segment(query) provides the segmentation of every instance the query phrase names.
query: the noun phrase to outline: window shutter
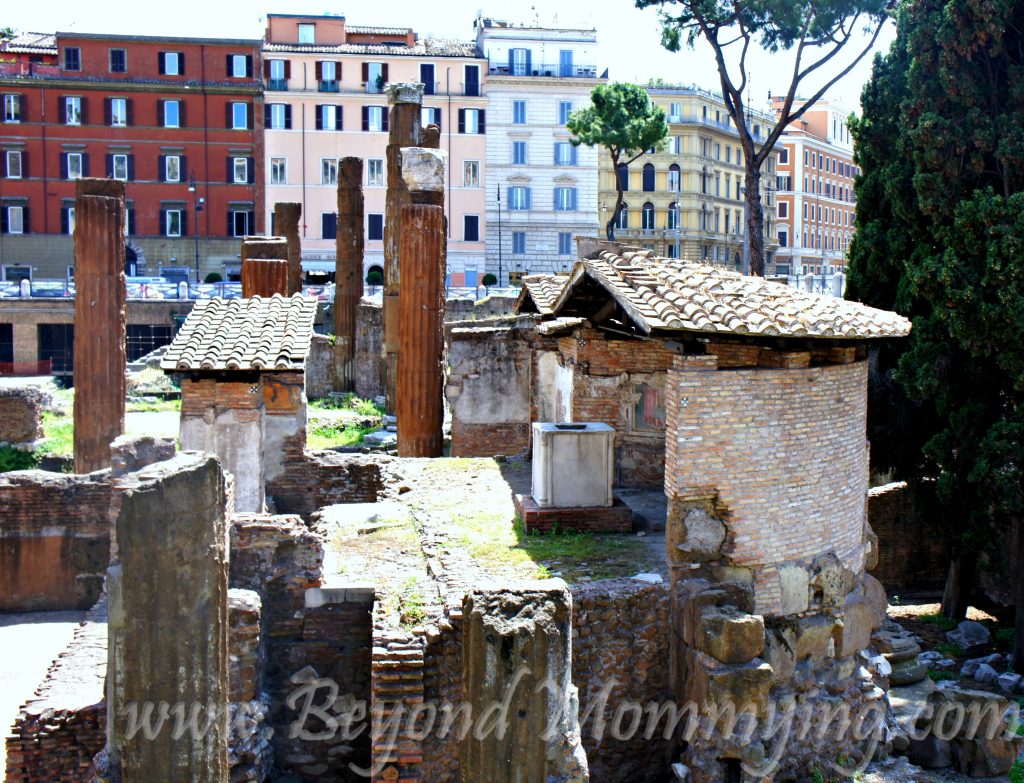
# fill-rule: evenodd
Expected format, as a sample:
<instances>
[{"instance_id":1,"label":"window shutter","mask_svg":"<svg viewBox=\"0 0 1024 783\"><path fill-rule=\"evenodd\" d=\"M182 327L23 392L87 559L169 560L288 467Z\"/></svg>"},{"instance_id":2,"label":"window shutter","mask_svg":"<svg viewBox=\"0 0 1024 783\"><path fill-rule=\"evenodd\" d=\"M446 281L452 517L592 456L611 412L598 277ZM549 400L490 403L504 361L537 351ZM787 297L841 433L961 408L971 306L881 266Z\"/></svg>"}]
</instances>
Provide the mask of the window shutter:
<instances>
[{"instance_id":1,"label":"window shutter","mask_svg":"<svg viewBox=\"0 0 1024 783\"><path fill-rule=\"evenodd\" d=\"M31 233L30 226L30 210L27 205L22 208L23 229L23 233L27 234Z\"/></svg>"},{"instance_id":2,"label":"window shutter","mask_svg":"<svg viewBox=\"0 0 1024 783\"><path fill-rule=\"evenodd\" d=\"M185 67L185 56L184 52L178 52L179 70L179 74L182 75L186 74Z\"/></svg>"},{"instance_id":3,"label":"window shutter","mask_svg":"<svg viewBox=\"0 0 1024 783\"><path fill-rule=\"evenodd\" d=\"M226 57L226 76L230 79L233 75L233 56L229 54Z\"/></svg>"},{"instance_id":4,"label":"window shutter","mask_svg":"<svg viewBox=\"0 0 1024 783\"><path fill-rule=\"evenodd\" d=\"M165 59L165 52L158 52L158 72L161 76L166 74Z\"/></svg>"},{"instance_id":5,"label":"window shutter","mask_svg":"<svg viewBox=\"0 0 1024 783\"><path fill-rule=\"evenodd\" d=\"M465 109L460 108L458 111L458 134L465 134Z\"/></svg>"},{"instance_id":6,"label":"window shutter","mask_svg":"<svg viewBox=\"0 0 1024 783\"><path fill-rule=\"evenodd\" d=\"M90 177L89 153L82 153L82 177Z\"/></svg>"},{"instance_id":7,"label":"window shutter","mask_svg":"<svg viewBox=\"0 0 1024 783\"><path fill-rule=\"evenodd\" d=\"M24 150L21 153L21 162L22 178L26 179L30 176L28 163L29 157L28 151ZM5 159L7 156L1 156ZM3 164L6 165L6 159Z\"/></svg>"},{"instance_id":8,"label":"window shutter","mask_svg":"<svg viewBox=\"0 0 1024 783\"><path fill-rule=\"evenodd\" d=\"M554 142L554 156L553 161L556 166L559 162L558 158L559 148L559 142Z\"/></svg>"},{"instance_id":9,"label":"window shutter","mask_svg":"<svg viewBox=\"0 0 1024 783\"><path fill-rule=\"evenodd\" d=\"M247 157L247 166L248 184L255 184L255 157Z\"/></svg>"},{"instance_id":10,"label":"window shutter","mask_svg":"<svg viewBox=\"0 0 1024 783\"><path fill-rule=\"evenodd\" d=\"M165 100L157 100L157 112L158 118L157 125L161 127L166 127L166 121Z\"/></svg>"},{"instance_id":11,"label":"window shutter","mask_svg":"<svg viewBox=\"0 0 1024 783\"><path fill-rule=\"evenodd\" d=\"M60 156L60 178L65 181L68 177L68 154L63 152Z\"/></svg>"},{"instance_id":12,"label":"window shutter","mask_svg":"<svg viewBox=\"0 0 1024 783\"><path fill-rule=\"evenodd\" d=\"M322 72L323 70L321 61L315 61L315 78L318 82L322 80Z\"/></svg>"},{"instance_id":13,"label":"window shutter","mask_svg":"<svg viewBox=\"0 0 1024 783\"><path fill-rule=\"evenodd\" d=\"M532 74L532 50L528 49L526 51L526 70L527 74Z\"/></svg>"},{"instance_id":14,"label":"window shutter","mask_svg":"<svg viewBox=\"0 0 1024 783\"><path fill-rule=\"evenodd\" d=\"M369 107L363 105L362 110L362 129L364 132L369 130Z\"/></svg>"},{"instance_id":15,"label":"window shutter","mask_svg":"<svg viewBox=\"0 0 1024 783\"><path fill-rule=\"evenodd\" d=\"M87 113L88 99L84 96L80 98L80 121L83 126L88 124L88 111Z\"/></svg>"},{"instance_id":16,"label":"window shutter","mask_svg":"<svg viewBox=\"0 0 1024 783\"><path fill-rule=\"evenodd\" d=\"M323 105L315 105L315 130L323 130Z\"/></svg>"},{"instance_id":17,"label":"window shutter","mask_svg":"<svg viewBox=\"0 0 1024 783\"><path fill-rule=\"evenodd\" d=\"M388 63L382 63L382 77L385 84L389 82L389 68Z\"/></svg>"},{"instance_id":18,"label":"window shutter","mask_svg":"<svg viewBox=\"0 0 1024 783\"><path fill-rule=\"evenodd\" d=\"M179 160L179 176L181 181L188 182L190 177L187 165L187 160L186 156L182 155Z\"/></svg>"},{"instance_id":19,"label":"window shutter","mask_svg":"<svg viewBox=\"0 0 1024 783\"><path fill-rule=\"evenodd\" d=\"M508 54L508 70L511 75L513 73L514 63L514 51L516 50L510 48Z\"/></svg>"},{"instance_id":20,"label":"window shutter","mask_svg":"<svg viewBox=\"0 0 1024 783\"><path fill-rule=\"evenodd\" d=\"M125 99L126 107L126 126L134 126L133 107L133 99L129 98Z\"/></svg>"},{"instance_id":21,"label":"window shutter","mask_svg":"<svg viewBox=\"0 0 1024 783\"><path fill-rule=\"evenodd\" d=\"M390 116L389 111L386 107L382 107L382 129L385 133L389 131L389 120Z\"/></svg>"},{"instance_id":22,"label":"window shutter","mask_svg":"<svg viewBox=\"0 0 1024 783\"><path fill-rule=\"evenodd\" d=\"M126 208L126 233L129 235L135 235L135 211L133 207Z\"/></svg>"},{"instance_id":23,"label":"window shutter","mask_svg":"<svg viewBox=\"0 0 1024 783\"><path fill-rule=\"evenodd\" d=\"M263 60L263 74L264 78L269 79L271 76L271 60Z\"/></svg>"},{"instance_id":24,"label":"window shutter","mask_svg":"<svg viewBox=\"0 0 1024 783\"><path fill-rule=\"evenodd\" d=\"M7 157L6 153L0 152L0 178L6 178L7 174ZM24 163L23 165L23 173L24 171Z\"/></svg>"},{"instance_id":25,"label":"window shutter","mask_svg":"<svg viewBox=\"0 0 1024 783\"><path fill-rule=\"evenodd\" d=\"M61 222L61 234L68 234L69 232L70 221L69 216L69 207L62 207L60 212Z\"/></svg>"},{"instance_id":26,"label":"window shutter","mask_svg":"<svg viewBox=\"0 0 1024 783\"><path fill-rule=\"evenodd\" d=\"M284 60L284 77L286 80L291 78L291 67L290 60Z\"/></svg>"},{"instance_id":27,"label":"window shutter","mask_svg":"<svg viewBox=\"0 0 1024 783\"><path fill-rule=\"evenodd\" d=\"M343 130L343 107L339 104L336 108L335 121L335 130L339 131Z\"/></svg>"},{"instance_id":28,"label":"window shutter","mask_svg":"<svg viewBox=\"0 0 1024 783\"><path fill-rule=\"evenodd\" d=\"M27 100L27 96L21 93L18 97L18 104L20 115L20 120L22 123L30 121L29 110L29 104Z\"/></svg>"},{"instance_id":29,"label":"window shutter","mask_svg":"<svg viewBox=\"0 0 1024 783\"><path fill-rule=\"evenodd\" d=\"M58 115L60 124L66 124L67 120L66 106L67 96L58 96Z\"/></svg>"},{"instance_id":30,"label":"window shutter","mask_svg":"<svg viewBox=\"0 0 1024 783\"><path fill-rule=\"evenodd\" d=\"M8 234L8 207L0 207L0 234Z\"/></svg>"},{"instance_id":31,"label":"window shutter","mask_svg":"<svg viewBox=\"0 0 1024 783\"><path fill-rule=\"evenodd\" d=\"M245 129L252 130L254 126L254 105L250 103L244 102L246 118Z\"/></svg>"},{"instance_id":32,"label":"window shutter","mask_svg":"<svg viewBox=\"0 0 1024 783\"><path fill-rule=\"evenodd\" d=\"M532 187L525 187L525 205L527 210L531 209L532 201Z\"/></svg>"},{"instance_id":33,"label":"window shutter","mask_svg":"<svg viewBox=\"0 0 1024 783\"><path fill-rule=\"evenodd\" d=\"M253 55L246 55L246 78L252 78L253 74Z\"/></svg>"},{"instance_id":34,"label":"window shutter","mask_svg":"<svg viewBox=\"0 0 1024 783\"><path fill-rule=\"evenodd\" d=\"M577 210L577 200L578 192L576 188L572 188L570 191L570 208L573 212Z\"/></svg>"},{"instance_id":35,"label":"window shutter","mask_svg":"<svg viewBox=\"0 0 1024 783\"><path fill-rule=\"evenodd\" d=\"M104 123L106 126L110 126L112 122L112 98L104 98Z\"/></svg>"},{"instance_id":36,"label":"window shutter","mask_svg":"<svg viewBox=\"0 0 1024 783\"><path fill-rule=\"evenodd\" d=\"M113 155L108 154L105 156L106 168L106 172L105 176L108 178L113 178Z\"/></svg>"},{"instance_id":37,"label":"window shutter","mask_svg":"<svg viewBox=\"0 0 1024 783\"><path fill-rule=\"evenodd\" d=\"M158 158L158 176L157 178L159 182L166 182L166 156L160 155Z\"/></svg>"},{"instance_id":38,"label":"window shutter","mask_svg":"<svg viewBox=\"0 0 1024 783\"><path fill-rule=\"evenodd\" d=\"M284 123L285 129L291 129L292 125L292 108L290 104L286 104L284 109L285 115L285 121Z\"/></svg>"},{"instance_id":39,"label":"window shutter","mask_svg":"<svg viewBox=\"0 0 1024 783\"><path fill-rule=\"evenodd\" d=\"M187 105L185 99L178 100L179 122L179 127L183 128L187 127L186 111Z\"/></svg>"},{"instance_id":40,"label":"window shutter","mask_svg":"<svg viewBox=\"0 0 1024 783\"><path fill-rule=\"evenodd\" d=\"M180 214L181 236L187 236L187 219L188 213L186 209L181 209Z\"/></svg>"},{"instance_id":41,"label":"window shutter","mask_svg":"<svg viewBox=\"0 0 1024 783\"><path fill-rule=\"evenodd\" d=\"M478 109L478 132L483 135L486 131L485 122L486 124L486 111L483 109Z\"/></svg>"},{"instance_id":42,"label":"window shutter","mask_svg":"<svg viewBox=\"0 0 1024 783\"><path fill-rule=\"evenodd\" d=\"M232 106L232 102L225 102L225 126L228 130L233 128Z\"/></svg>"},{"instance_id":43,"label":"window shutter","mask_svg":"<svg viewBox=\"0 0 1024 783\"><path fill-rule=\"evenodd\" d=\"M229 208L226 213L227 221L227 236L235 236L234 215L234 211Z\"/></svg>"},{"instance_id":44,"label":"window shutter","mask_svg":"<svg viewBox=\"0 0 1024 783\"><path fill-rule=\"evenodd\" d=\"M578 161L577 156L578 149L575 145L570 145L570 157L571 165L576 166Z\"/></svg>"},{"instance_id":45,"label":"window shutter","mask_svg":"<svg viewBox=\"0 0 1024 783\"><path fill-rule=\"evenodd\" d=\"M369 81L369 63L363 62L361 65L361 80L365 83Z\"/></svg>"},{"instance_id":46,"label":"window shutter","mask_svg":"<svg viewBox=\"0 0 1024 783\"><path fill-rule=\"evenodd\" d=\"M229 156L226 159L226 168L225 183L232 184L234 180L234 162L233 157Z\"/></svg>"},{"instance_id":47,"label":"window shutter","mask_svg":"<svg viewBox=\"0 0 1024 783\"><path fill-rule=\"evenodd\" d=\"M271 128L272 122L272 104L264 104L264 124L265 128Z\"/></svg>"},{"instance_id":48,"label":"window shutter","mask_svg":"<svg viewBox=\"0 0 1024 783\"><path fill-rule=\"evenodd\" d=\"M335 61L335 74L336 80L340 82L342 78L342 61Z\"/></svg>"},{"instance_id":49,"label":"window shutter","mask_svg":"<svg viewBox=\"0 0 1024 783\"><path fill-rule=\"evenodd\" d=\"M135 178L135 168L134 155L130 153L127 157L127 177L129 181L133 181Z\"/></svg>"}]
</instances>

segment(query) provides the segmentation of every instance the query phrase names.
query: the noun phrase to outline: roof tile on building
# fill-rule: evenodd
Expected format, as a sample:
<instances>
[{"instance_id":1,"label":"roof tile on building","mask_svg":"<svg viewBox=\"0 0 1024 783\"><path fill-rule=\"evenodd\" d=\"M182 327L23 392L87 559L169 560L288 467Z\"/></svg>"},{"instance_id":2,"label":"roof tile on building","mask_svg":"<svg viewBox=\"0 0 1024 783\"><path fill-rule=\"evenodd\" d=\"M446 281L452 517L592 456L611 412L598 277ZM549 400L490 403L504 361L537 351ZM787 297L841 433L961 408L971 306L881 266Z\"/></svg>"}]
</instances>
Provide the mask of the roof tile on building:
<instances>
[{"instance_id":1,"label":"roof tile on building","mask_svg":"<svg viewBox=\"0 0 1024 783\"><path fill-rule=\"evenodd\" d=\"M574 268L570 281L551 308L556 315L571 297L575 288L586 276L600 284L644 332L676 331L759 336L850 339L905 337L911 329L910 321L898 314L830 296L809 293L758 277L746 276L706 264L658 257L648 251L615 253L603 251L596 258L579 261Z\"/></svg>"},{"instance_id":2,"label":"roof tile on building","mask_svg":"<svg viewBox=\"0 0 1024 783\"><path fill-rule=\"evenodd\" d=\"M57 54L56 38L54 33L28 32L20 32L13 37L0 41L0 51L23 53L40 53Z\"/></svg>"},{"instance_id":3,"label":"roof tile on building","mask_svg":"<svg viewBox=\"0 0 1024 783\"><path fill-rule=\"evenodd\" d=\"M315 299L296 294L290 297L281 296L234 299L216 298L197 302L161 361L161 368L167 371L289 371L302 370L311 345L317 303Z\"/></svg>"},{"instance_id":4,"label":"roof tile on building","mask_svg":"<svg viewBox=\"0 0 1024 783\"><path fill-rule=\"evenodd\" d=\"M522 281L523 286L516 304L516 311L521 311L526 303L527 296L531 299L536 311L543 316L550 316L554 314L552 307L564 289L569 279L568 275L533 274L525 276Z\"/></svg>"},{"instance_id":5,"label":"roof tile on building","mask_svg":"<svg viewBox=\"0 0 1024 783\"><path fill-rule=\"evenodd\" d=\"M280 52L322 54L361 54L407 56L437 56L479 58L481 56L474 42L445 39L422 39L412 47L401 43L391 44L348 44L326 45L286 43L268 43L264 45L264 52L273 53Z\"/></svg>"}]
</instances>

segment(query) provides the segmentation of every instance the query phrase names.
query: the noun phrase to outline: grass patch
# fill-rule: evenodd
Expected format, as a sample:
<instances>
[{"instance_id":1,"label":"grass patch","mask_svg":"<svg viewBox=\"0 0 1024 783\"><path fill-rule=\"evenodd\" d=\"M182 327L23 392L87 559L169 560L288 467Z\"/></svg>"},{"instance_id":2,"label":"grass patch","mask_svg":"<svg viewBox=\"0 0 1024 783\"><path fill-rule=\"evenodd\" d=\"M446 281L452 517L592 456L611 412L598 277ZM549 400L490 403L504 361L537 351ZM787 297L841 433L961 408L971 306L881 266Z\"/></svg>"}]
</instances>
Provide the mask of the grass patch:
<instances>
[{"instance_id":1,"label":"grass patch","mask_svg":"<svg viewBox=\"0 0 1024 783\"><path fill-rule=\"evenodd\" d=\"M958 624L956 620L945 617L938 613L933 614L922 615L917 618L922 622L933 624L944 630L952 630L956 628Z\"/></svg>"},{"instance_id":2,"label":"grass patch","mask_svg":"<svg viewBox=\"0 0 1024 783\"><path fill-rule=\"evenodd\" d=\"M960 645L954 643L942 642L934 646L935 651L940 653L947 657L956 658L963 657L964 651Z\"/></svg>"},{"instance_id":3,"label":"grass patch","mask_svg":"<svg viewBox=\"0 0 1024 783\"><path fill-rule=\"evenodd\" d=\"M43 428L45 440L36 453L44 456L67 457L73 456L73 420L72 416L46 410L43 414Z\"/></svg>"},{"instance_id":4,"label":"grass patch","mask_svg":"<svg viewBox=\"0 0 1024 783\"><path fill-rule=\"evenodd\" d=\"M931 680L936 682L945 681L959 681L961 678L958 673L950 671L937 670L929 669L927 675Z\"/></svg>"},{"instance_id":5,"label":"grass patch","mask_svg":"<svg viewBox=\"0 0 1024 783\"><path fill-rule=\"evenodd\" d=\"M329 449L338 447L355 446L362 442L365 435L375 431L379 428L379 424L362 426L357 423L343 423L324 421L312 421L307 432L307 446L312 449Z\"/></svg>"},{"instance_id":6,"label":"grass patch","mask_svg":"<svg viewBox=\"0 0 1024 783\"><path fill-rule=\"evenodd\" d=\"M181 408L181 399L162 399L154 401L146 401L130 402L126 404L126 412L134 412L138 413L151 412L180 412Z\"/></svg>"},{"instance_id":7,"label":"grass patch","mask_svg":"<svg viewBox=\"0 0 1024 783\"><path fill-rule=\"evenodd\" d=\"M39 456L34 452L21 450L8 446L0 447L0 473L11 471L28 470L37 467L39 460Z\"/></svg>"},{"instance_id":8,"label":"grass patch","mask_svg":"<svg viewBox=\"0 0 1024 783\"><path fill-rule=\"evenodd\" d=\"M352 411L362 416L379 418L385 413L384 408L371 401L360 398L353 394L332 395L313 400L308 403L310 408L321 410L347 410Z\"/></svg>"}]
</instances>

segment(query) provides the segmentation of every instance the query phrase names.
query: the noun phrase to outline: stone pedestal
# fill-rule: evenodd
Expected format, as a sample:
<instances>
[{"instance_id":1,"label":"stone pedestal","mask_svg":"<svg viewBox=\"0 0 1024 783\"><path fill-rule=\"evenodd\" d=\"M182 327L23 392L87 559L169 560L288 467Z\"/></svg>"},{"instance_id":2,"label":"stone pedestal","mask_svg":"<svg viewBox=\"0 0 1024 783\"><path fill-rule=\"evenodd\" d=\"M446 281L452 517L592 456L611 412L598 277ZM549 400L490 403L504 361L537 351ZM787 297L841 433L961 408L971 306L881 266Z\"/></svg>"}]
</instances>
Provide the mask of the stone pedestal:
<instances>
[{"instance_id":1,"label":"stone pedestal","mask_svg":"<svg viewBox=\"0 0 1024 783\"><path fill-rule=\"evenodd\" d=\"M558 423L534 422L532 426L533 444L533 498L538 507L611 507L614 501L612 492L614 467L613 448L615 429L603 423Z\"/></svg>"}]
</instances>

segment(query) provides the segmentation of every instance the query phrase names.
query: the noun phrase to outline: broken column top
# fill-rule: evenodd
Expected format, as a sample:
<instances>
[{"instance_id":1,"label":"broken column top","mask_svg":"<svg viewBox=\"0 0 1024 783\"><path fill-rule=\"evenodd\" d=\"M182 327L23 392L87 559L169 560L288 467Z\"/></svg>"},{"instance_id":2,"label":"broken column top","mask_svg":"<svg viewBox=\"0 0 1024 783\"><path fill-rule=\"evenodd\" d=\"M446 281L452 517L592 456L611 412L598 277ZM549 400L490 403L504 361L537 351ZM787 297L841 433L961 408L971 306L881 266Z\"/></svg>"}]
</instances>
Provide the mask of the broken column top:
<instances>
[{"instance_id":1,"label":"broken column top","mask_svg":"<svg viewBox=\"0 0 1024 783\"><path fill-rule=\"evenodd\" d=\"M410 191L428 191L443 192L445 185L446 153L441 150L418 147L403 147L401 151L401 163L403 180Z\"/></svg>"},{"instance_id":2,"label":"broken column top","mask_svg":"<svg viewBox=\"0 0 1024 783\"><path fill-rule=\"evenodd\" d=\"M77 178L75 188L75 197L88 196L104 196L125 199L125 183L120 180L100 178L86 178Z\"/></svg>"},{"instance_id":3,"label":"broken column top","mask_svg":"<svg viewBox=\"0 0 1024 783\"><path fill-rule=\"evenodd\" d=\"M288 256L287 249L287 241L286 237L268 236L248 236L243 239L242 246L242 259L260 259L287 260Z\"/></svg>"},{"instance_id":4,"label":"broken column top","mask_svg":"<svg viewBox=\"0 0 1024 783\"><path fill-rule=\"evenodd\" d=\"M408 104L422 104L424 89L424 85L421 83L394 83L387 86L386 91L389 105L399 104L403 103Z\"/></svg>"}]
</instances>

